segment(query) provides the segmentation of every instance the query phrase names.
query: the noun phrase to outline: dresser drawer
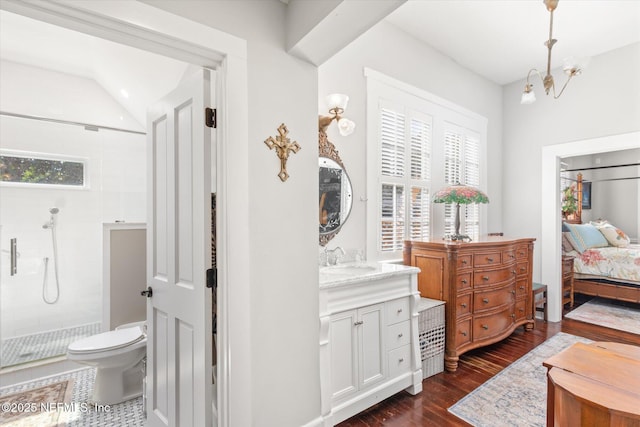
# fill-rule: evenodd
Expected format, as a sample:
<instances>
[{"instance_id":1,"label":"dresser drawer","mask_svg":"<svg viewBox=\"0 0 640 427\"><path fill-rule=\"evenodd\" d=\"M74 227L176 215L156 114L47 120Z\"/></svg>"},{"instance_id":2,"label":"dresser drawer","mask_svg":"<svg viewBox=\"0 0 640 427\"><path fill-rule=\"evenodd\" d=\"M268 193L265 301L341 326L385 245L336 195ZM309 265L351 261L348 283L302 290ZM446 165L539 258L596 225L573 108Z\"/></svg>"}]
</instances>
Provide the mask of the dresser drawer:
<instances>
[{"instance_id":1,"label":"dresser drawer","mask_svg":"<svg viewBox=\"0 0 640 427\"><path fill-rule=\"evenodd\" d=\"M500 265L502 261L501 260L501 252L488 252L483 254L474 254L474 267L482 267L494 265Z\"/></svg>"},{"instance_id":2,"label":"dresser drawer","mask_svg":"<svg viewBox=\"0 0 640 427\"><path fill-rule=\"evenodd\" d=\"M508 304L511 305L515 302L515 294L514 283L500 288L484 291L476 291L473 295L474 313L478 313L483 311L490 310L500 306Z\"/></svg>"},{"instance_id":3,"label":"dresser drawer","mask_svg":"<svg viewBox=\"0 0 640 427\"><path fill-rule=\"evenodd\" d=\"M406 345L410 343L410 323L408 320L394 324L387 327L387 349L394 349Z\"/></svg>"},{"instance_id":4,"label":"dresser drawer","mask_svg":"<svg viewBox=\"0 0 640 427\"><path fill-rule=\"evenodd\" d=\"M526 318L526 300L523 299L516 302L515 307L515 320L517 321L522 320Z\"/></svg>"},{"instance_id":5,"label":"dresser drawer","mask_svg":"<svg viewBox=\"0 0 640 427\"><path fill-rule=\"evenodd\" d=\"M460 290L464 290L471 289L472 287L472 273L467 273L465 274L461 274L457 275L457 289Z\"/></svg>"},{"instance_id":6,"label":"dresser drawer","mask_svg":"<svg viewBox=\"0 0 640 427\"><path fill-rule=\"evenodd\" d=\"M460 269L468 268L472 267L472 256L470 255L460 255L457 260L457 268Z\"/></svg>"},{"instance_id":7,"label":"dresser drawer","mask_svg":"<svg viewBox=\"0 0 640 427\"><path fill-rule=\"evenodd\" d=\"M403 321L409 319L410 312L409 307L409 298L401 298L385 303L386 319L387 325L389 325Z\"/></svg>"},{"instance_id":8,"label":"dresser drawer","mask_svg":"<svg viewBox=\"0 0 640 427\"><path fill-rule=\"evenodd\" d=\"M456 317L461 317L465 315L470 314L472 309L472 293L467 293L469 294L458 295L457 300Z\"/></svg>"},{"instance_id":9,"label":"dresser drawer","mask_svg":"<svg viewBox=\"0 0 640 427\"><path fill-rule=\"evenodd\" d=\"M498 283L503 282L515 277L515 270L513 266L489 271L480 271L474 272L474 288L480 286L480 287L494 285Z\"/></svg>"},{"instance_id":10,"label":"dresser drawer","mask_svg":"<svg viewBox=\"0 0 640 427\"><path fill-rule=\"evenodd\" d=\"M517 275L521 276L529 274L528 273L528 263L525 259L525 261L518 261L516 267Z\"/></svg>"},{"instance_id":11,"label":"dresser drawer","mask_svg":"<svg viewBox=\"0 0 640 427\"><path fill-rule=\"evenodd\" d=\"M528 284L528 279L520 279L522 280L517 280L516 285L516 296L519 298L525 296L529 293Z\"/></svg>"},{"instance_id":12,"label":"dresser drawer","mask_svg":"<svg viewBox=\"0 0 640 427\"><path fill-rule=\"evenodd\" d=\"M456 348L469 343L472 341L471 318L463 320L457 321L456 326L456 331L455 344Z\"/></svg>"},{"instance_id":13,"label":"dresser drawer","mask_svg":"<svg viewBox=\"0 0 640 427\"><path fill-rule=\"evenodd\" d=\"M517 260L528 259L529 251L529 249L527 245L520 245L516 247L516 258Z\"/></svg>"},{"instance_id":14,"label":"dresser drawer","mask_svg":"<svg viewBox=\"0 0 640 427\"><path fill-rule=\"evenodd\" d=\"M502 262L503 264L507 264L511 262L516 260L516 253L515 249L511 248L513 249L504 250L502 253Z\"/></svg>"},{"instance_id":15,"label":"dresser drawer","mask_svg":"<svg viewBox=\"0 0 640 427\"><path fill-rule=\"evenodd\" d=\"M389 376L391 378L403 373L410 371L411 365L411 345L405 345L405 346L392 350L388 354Z\"/></svg>"},{"instance_id":16,"label":"dresser drawer","mask_svg":"<svg viewBox=\"0 0 640 427\"><path fill-rule=\"evenodd\" d=\"M476 341L491 337L500 334L510 327L514 323L514 319L512 316L512 307L508 307L503 310L494 314L483 316L475 316L473 322L473 331L474 341Z\"/></svg>"}]
</instances>

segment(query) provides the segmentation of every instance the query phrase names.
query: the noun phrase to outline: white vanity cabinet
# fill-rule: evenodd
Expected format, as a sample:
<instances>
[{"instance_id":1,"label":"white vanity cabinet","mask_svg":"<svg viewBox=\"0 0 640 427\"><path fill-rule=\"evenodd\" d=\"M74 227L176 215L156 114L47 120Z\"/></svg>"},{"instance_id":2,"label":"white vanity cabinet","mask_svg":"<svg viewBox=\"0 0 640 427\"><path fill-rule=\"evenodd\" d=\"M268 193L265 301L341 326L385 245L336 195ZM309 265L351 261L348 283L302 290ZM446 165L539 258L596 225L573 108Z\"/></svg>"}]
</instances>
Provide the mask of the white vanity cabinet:
<instances>
[{"instance_id":1,"label":"white vanity cabinet","mask_svg":"<svg viewBox=\"0 0 640 427\"><path fill-rule=\"evenodd\" d=\"M373 265L368 269L362 268L360 272L354 268L321 269L320 280L320 350L321 394L323 421L325 426L332 426L362 411L380 401L402 390L415 394L422 390L422 376L418 337L418 318L417 305L420 297L417 288L417 275L418 269L399 265Z\"/></svg>"}]
</instances>

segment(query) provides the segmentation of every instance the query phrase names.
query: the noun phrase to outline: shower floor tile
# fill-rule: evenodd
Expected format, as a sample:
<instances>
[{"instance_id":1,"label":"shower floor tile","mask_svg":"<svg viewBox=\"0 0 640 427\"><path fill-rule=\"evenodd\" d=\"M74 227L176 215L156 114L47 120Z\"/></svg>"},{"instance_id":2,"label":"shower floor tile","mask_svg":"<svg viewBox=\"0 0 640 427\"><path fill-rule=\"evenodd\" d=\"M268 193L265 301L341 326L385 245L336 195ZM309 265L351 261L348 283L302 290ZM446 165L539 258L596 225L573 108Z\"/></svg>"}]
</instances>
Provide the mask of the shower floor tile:
<instances>
[{"instance_id":1,"label":"shower floor tile","mask_svg":"<svg viewBox=\"0 0 640 427\"><path fill-rule=\"evenodd\" d=\"M95 367L82 369L17 385L0 388L0 396L16 393L43 386L64 380L73 379L74 383L71 400L74 405L70 405L68 412L64 414L67 421L66 427L143 427L145 423L142 404L142 397L129 400L119 404L105 406L97 410L91 403L91 395L95 378Z\"/></svg>"},{"instance_id":2,"label":"shower floor tile","mask_svg":"<svg viewBox=\"0 0 640 427\"><path fill-rule=\"evenodd\" d=\"M62 329L3 340L1 345L2 351L0 355L0 367L6 367L48 358L65 355L69 344L74 341L101 332L100 323L96 323L75 327Z\"/></svg>"}]
</instances>

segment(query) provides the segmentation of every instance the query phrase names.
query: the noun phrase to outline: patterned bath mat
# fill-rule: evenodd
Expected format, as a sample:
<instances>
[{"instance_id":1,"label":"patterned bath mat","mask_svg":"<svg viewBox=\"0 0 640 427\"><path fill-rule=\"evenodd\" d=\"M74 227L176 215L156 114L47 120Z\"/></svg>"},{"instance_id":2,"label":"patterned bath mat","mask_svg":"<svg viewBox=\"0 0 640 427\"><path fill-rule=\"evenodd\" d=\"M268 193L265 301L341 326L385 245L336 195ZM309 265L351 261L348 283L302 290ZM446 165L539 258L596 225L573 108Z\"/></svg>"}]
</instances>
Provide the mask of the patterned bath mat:
<instances>
[{"instance_id":1,"label":"patterned bath mat","mask_svg":"<svg viewBox=\"0 0 640 427\"><path fill-rule=\"evenodd\" d=\"M595 298L580 306L574 310L568 313L565 317L571 319L619 330L629 332L640 335L640 304L625 303L599 298Z\"/></svg>"},{"instance_id":2,"label":"patterned bath mat","mask_svg":"<svg viewBox=\"0 0 640 427\"><path fill-rule=\"evenodd\" d=\"M591 343L588 339L560 332L537 347L513 363L448 409L453 414L476 427L546 426L546 393L547 383L546 376L547 370L542 366L543 361L577 342Z\"/></svg>"},{"instance_id":3,"label":"patterned bath mat","mask_svg":"<svg viewBox=\"0 0 640 427\"><path fill-rule=\"evenodd\" d=\"M0 397L0 425L8 427L49 426L65 426L64 405L70 403L73 387L73 379L62 381Z\"/></svg>"}]
</instances>

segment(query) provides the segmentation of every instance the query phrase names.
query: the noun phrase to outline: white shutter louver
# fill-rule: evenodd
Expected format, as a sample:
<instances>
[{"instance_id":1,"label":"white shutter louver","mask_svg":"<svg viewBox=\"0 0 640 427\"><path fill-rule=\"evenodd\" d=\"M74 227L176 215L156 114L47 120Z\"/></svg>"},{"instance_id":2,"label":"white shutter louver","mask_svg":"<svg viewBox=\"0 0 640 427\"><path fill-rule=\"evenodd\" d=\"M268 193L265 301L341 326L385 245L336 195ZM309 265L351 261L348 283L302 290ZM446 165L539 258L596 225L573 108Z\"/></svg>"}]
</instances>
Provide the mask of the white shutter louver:
<instances>
[{"instance_id":1,"label":"white shutter louver","mask_svg":"<svg viewBox=\"0 0 640 427\"><path fill-rule=\"evenodd\" d=\"M403 243L405 222L404 187L400 185L392 184L383 184L381 194L381 213L380 250L384 252L402 250Z\"/></svg>"},{"instance_id":2,"label":"white shutter louver","mask_svg":"<svg viewBox=\"0 0 640 427\"><path fill-rule=\"evenodd\" d=\"M385 108L381 108L380 113L380 146L381 172L382 176L399 177L403 177L405 172L405 115Z\"/></svg>"}]
</instances>

